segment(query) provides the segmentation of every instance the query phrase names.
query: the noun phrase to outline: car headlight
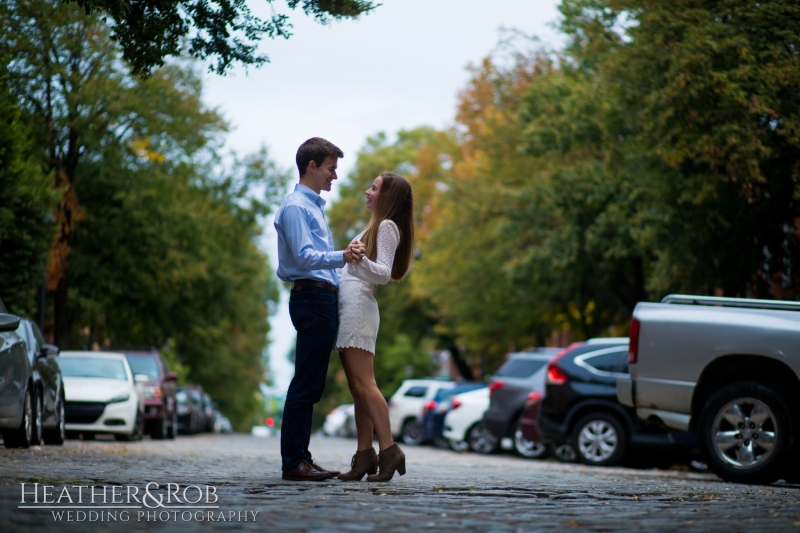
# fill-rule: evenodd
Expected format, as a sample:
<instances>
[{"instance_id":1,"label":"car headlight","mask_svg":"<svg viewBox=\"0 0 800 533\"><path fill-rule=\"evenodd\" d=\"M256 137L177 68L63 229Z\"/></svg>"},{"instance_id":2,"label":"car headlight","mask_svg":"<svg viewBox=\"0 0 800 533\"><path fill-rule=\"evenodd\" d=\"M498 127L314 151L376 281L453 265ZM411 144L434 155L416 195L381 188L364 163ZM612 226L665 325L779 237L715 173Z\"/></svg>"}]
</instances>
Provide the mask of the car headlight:
<instances>
[{"instance_id":1,"label":"car headlight","mask_svg":"<svg viewBox=\"0 0 800 533\"><path fill-rule=\"evenodd\" d=\"M141 390L143 395L145 399L149 399L160 398L164 395L160 387L156 386L143 386Z\"/></svg>"},{"instance_id":2,"label":"car headlight","mask_svg":"<svg viewBox=\"0 0 800 533\"><path fill-rule=\"evenodd\" d=\"M129 400L130 396L128 393L124 393L117 396L109 400L107 403L111 404L112 403L117 403L124 402Z\"/></svg>"}]
</instances>

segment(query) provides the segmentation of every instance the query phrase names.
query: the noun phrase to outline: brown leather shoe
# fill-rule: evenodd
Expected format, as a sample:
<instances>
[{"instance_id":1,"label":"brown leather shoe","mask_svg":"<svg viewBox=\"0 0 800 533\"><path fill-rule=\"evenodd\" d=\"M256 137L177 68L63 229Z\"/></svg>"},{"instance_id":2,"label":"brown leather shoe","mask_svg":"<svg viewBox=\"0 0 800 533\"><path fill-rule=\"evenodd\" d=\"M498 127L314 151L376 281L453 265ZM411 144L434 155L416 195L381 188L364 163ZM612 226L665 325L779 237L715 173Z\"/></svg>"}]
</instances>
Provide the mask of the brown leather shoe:
<instances>
[{"instance_id":1,"label":"brown leather shoe","mask_svg":"<svg viewBox=\"0 0 800 533\"><path fill-rule=\"evenodd\" d=\"M341 473L340 471L336 471L330 470L325 469L316 463L312 461L311 466L322 472L326 472L330 474L332 476L330 477L335 477L339 475Z\"/></svg>"},{"instance_id":2,"label":"brown leather shoe","mask_svg":"<svg viewBox=\"0 0 800 533\"><path fill-rule=\"evenodd\" d=\"M282 474L282 480L301 481L320 481L331 478L331 474L328 472L324 472L319 470L307 462L303 461L295 468L289 471L284 471Z\"/></svg>"}]
</instances>

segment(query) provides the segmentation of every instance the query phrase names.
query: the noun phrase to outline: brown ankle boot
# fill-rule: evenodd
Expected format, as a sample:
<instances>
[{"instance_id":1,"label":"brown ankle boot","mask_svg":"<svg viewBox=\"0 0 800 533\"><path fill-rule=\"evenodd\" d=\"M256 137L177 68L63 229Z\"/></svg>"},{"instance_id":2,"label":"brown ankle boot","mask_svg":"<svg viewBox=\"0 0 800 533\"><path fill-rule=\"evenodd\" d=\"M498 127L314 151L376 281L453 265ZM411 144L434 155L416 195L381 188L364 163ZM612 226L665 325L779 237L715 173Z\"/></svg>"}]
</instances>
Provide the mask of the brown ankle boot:
<instances>
[{"instance_id":1,"label":"brown ankle boot","mask_svg":"<svg viewBox=\"0 0 800 533\"><path fill-rule=\"evenodd\" d=\"M396 443L381 451L378 457L378 464L380 472L377 474L368 476L367 481L372 482L381 482L391 480L396 470L401 476L406 473L405 464L405 455Z\"/></svg>"},{"instance_id":2,"label":"brown ankle boot","mask_svg":"<svg viewBox=\"0 0 800 533\"><path fill-rule=\"evenodd\" d=\"M378 465L378 457L373 447L369 449L357 452L353 457L351 463L351 470L338 476L338 479L346 481L359 481L363 478L364 474L376 474Z\"/></svg>"}]
</instances>

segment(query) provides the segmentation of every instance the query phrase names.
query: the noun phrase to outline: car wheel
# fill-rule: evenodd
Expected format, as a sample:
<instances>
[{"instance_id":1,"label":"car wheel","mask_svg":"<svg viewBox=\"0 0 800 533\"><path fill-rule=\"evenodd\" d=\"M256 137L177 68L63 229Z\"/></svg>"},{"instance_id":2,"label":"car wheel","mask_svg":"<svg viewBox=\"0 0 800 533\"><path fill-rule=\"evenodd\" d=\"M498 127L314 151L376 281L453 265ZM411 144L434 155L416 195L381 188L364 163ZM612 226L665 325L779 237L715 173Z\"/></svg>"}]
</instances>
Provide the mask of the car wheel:
<instances>
[{"instance_id":1,"label":"car wheel","mask_svg":"<svg viewBox=\"0 0 800 533\"><path fill-rule=\"evenodd\" d=\"M471 427L467 435L467 442L470 449L474 452L484 454L493 454L498 452L500 448L500 439L489 431L483 424L479 422Z\"/></svg>"},{"instance_id":2,"label":"car wheel","mask_svg":"<svg viewBox=\"0 0 800 533\"><path fill-rule=\"evenodd\" d=\"M43 434L43 402L41 394L35 392L35 398L33 414L32 435L31 445L39 445L44 443Z\"/></svg>"},{"instance_id":3,"label":"car wheel","mask_svg":"<svg viewBox=\"0 0 800 533\"><path fill-rule=\"evenodd\" d=\"M555 446L554 454L557 459L562 462L569 463L573 463L577 461L577 456L573 447L569 444L560 444Z\"/></svg>"},{"instance_id":4,"label":"car wheel","mask_svg":"<svg viewBox=\"0 0 800 533\"><path fill-rule=\"evenodd\" d=\"M19 428L12 430L3 431L4 444L6 448L27 448L32 444L34 436L34 409L31 391L29 389L25 394L23 406L23 416Z\"/></svg>"},{"instance_id":5,"label":"car wheel","mask_svg":"<svg viewBox=\"0 0 800 533\"><path fill-rule=\"evenodd\" d=\"M792 423L786 403L773 389L755 382L738 382L729 385L712 395L701 413L698 426L700 440L710 469L721 478L727 481L750 483L770 483L782 477L793 432Z\"/></svg>"},{"instance_id":6,"label":"car wheel","mask_svg":"<svg viewBox=\"0 0 800 533\"><path fill-rule=\"evenodd\" d=\"M451 439L448 439L449 446L453 451L460 452L469 451L469 444L465 441L459 441Z\"/></svg>"},{"instance_id":7,"label":"car wheel","mask_svg":"<svg viewBox=\"0 0 800 533\"><path fill-rule=\"evenodd\" d=\"M518 426L514 434L513 445L515 453L523 457L533 459L544 459L550 456L552 452L550 447L542 443L526 439L523 435L521 430Z\"/></svg>"},{"instance_id":8,"label":"car wheel","mask_svg":"<svg viewBox=\"0 0 800 533\"><path fill-rule=\"evenodd\" d=\"M600 412L584 416L576 425L572 435L572 444L578 459L585 464L600 466L610 466L619 464L624 457L627 446L627 435L622 423L615 416Z\"/></svg>"},{"instance_id":9,"label":"car wheel","mask_svg":"<svg viewBox=\"0 0 800 533\"><path fill-rule=\"evenodd\" d=\"M55 406L56 427L54 428L44 430L43 435L45 443L49 445L62 445L66 440L65 417L64 397L60 394Z\"/></svg>"},{"instance_id":10,"label":"car wheel","mask_svg":"<svg viewBox=\"0 0 800 533\"><path fill-rule=\"evenodd\" d=\"M161 440L165 438L167 434L168 428L167 415L165 406L163 411L163 415L158 419L154 421L150 434L152 439L157 440Z\"/></svg>"},{"instance_id":11,"label":"car wheel","mask_svg":"<svg viewBox=\"0 0 800 533\"><path fill-rule=\"evenodd\" d=\"M167 431L167 439L173 439L177 436L178 430L178 426L177 413L176 409L173 409L172 420L170 425Z\"/></svg>"},{"instance_id":12,"label":"car wheel","mask_svg":"<svg viewBox=\"0 0 800 533\"><path fill-rule=\"evenodd\" d=\"M412 419L408 419L403 425L401 433L401 439L405 444L414 446L422 444L423 440L423 435L421 426L418 420Z\"/></svg>"},{"instance_id":13,"label":"car wheel","mask_svg":"<svg viewBox=\"0 0 800 533\"><path fill-rule=\"evenodd\" d=\"M144 432L144 419L142 413L138 411L135 421L134 426L130 434L115 434L115 438L120 441L124 441L131 442L142 440Z\"/></svg>"}]
</instances>

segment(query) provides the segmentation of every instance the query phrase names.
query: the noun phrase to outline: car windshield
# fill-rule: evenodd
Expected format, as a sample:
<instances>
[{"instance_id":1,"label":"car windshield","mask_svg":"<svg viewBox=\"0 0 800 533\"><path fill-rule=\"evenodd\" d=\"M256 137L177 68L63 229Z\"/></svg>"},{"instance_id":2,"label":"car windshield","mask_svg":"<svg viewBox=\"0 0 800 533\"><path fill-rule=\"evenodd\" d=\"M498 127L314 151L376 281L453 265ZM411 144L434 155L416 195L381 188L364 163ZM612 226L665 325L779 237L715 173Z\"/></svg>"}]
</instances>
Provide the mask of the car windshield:
<instances>
[{"instance_id":1,"label":"car windshield","mask_svg":"<svg viewBox=\"0 0 800 533\"><path fill-rule=\"evenodd\" d=\"M59 359L59 364L63 377L70 377L99 378L122 380L125 381L128 379L123 362L119 360L89 357L63 357Z\"/></svg>"},{"instance_id":2,"label":"car windshield","mask_svg":"<svg viewBox=\"0 0 800 533\"><path fill-rule=\"evenodd\" d=\"M502 365L495 375L497 377L525 378L532 375L547 363L543 360L523 359L513 359L508 361Z\"/></svg>"},{"instance_id":3,"label":"car windshield","mask_svg":"<svg viewBox=\"0 0 800 533\"><path fill-rule=\"evenodd\" d=\"M158 378L160 374L158 366L155 357L150 355L138 355L126 354L126 357L131 367L133 375L142 374L146 375L150 378Z\"/></svg>"},{"instance_id":4,"label":"car windshield","mask_svg":"<svg viewBox=\"0 0 800 533\"><path fill-rule=\"evenodd\" d=\"M187 403L188 401L188 397L186 392L182 390L176 392L176 401L182 403Z\"/></svg>"}]
</instances>

